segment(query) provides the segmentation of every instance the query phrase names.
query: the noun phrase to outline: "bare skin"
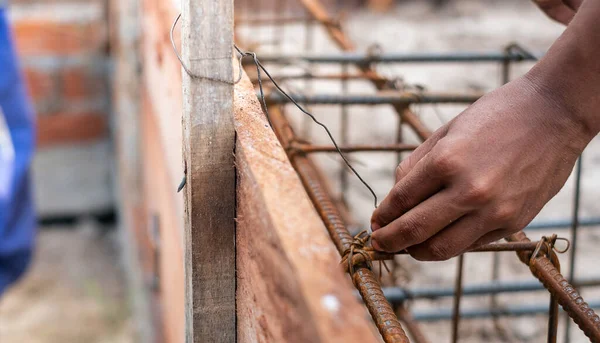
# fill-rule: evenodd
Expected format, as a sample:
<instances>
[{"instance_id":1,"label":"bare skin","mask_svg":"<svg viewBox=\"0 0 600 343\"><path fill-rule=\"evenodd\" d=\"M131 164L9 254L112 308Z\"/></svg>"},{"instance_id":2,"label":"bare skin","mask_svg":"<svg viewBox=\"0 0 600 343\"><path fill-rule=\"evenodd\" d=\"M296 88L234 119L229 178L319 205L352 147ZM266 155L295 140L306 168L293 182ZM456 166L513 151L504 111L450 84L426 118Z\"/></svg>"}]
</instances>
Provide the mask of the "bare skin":
<instances>
[{"instance_id":1,"label":"bare skin","mask_svg":"<svg viewBox=\"0 0 600 343\"><path fill-rule=\"evenodd\" d=\"M498 240L524 228L562 187L570 174L579 155L600 130L600 22L600 0L534 0L549 17L568 25L565 31L542 60L527 74L488 94L441 128L398 166L396 173L396 184L373 214L371 221L373 231L372 242L375 249L390 252L406 250L417 260L444 260L458 255L477 246Z\"/></svg>"}]
</instances>

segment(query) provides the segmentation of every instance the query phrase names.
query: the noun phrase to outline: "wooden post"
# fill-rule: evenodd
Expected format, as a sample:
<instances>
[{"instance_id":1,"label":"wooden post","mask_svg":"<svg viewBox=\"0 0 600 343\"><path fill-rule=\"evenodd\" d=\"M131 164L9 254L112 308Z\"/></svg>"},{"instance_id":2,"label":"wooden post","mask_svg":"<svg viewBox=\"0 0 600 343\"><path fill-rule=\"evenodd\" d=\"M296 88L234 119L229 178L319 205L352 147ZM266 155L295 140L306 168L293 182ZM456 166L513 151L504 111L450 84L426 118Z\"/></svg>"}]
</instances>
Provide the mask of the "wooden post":
<instances>
[{"instance_id":1,"label":"wooden post","mask_svg":"<svg viewBox=\"0 0 600 343\"><path fill-rule=\"evenodd\" d=\"M183 0L182 5L182 60L196 77L192 77L183 70L183 142L184 162L187 173L187 184L185 188L185 238L186 326L186 342L236 342L235 287L235 180L234 157L235 135L233 117L233 70L231 61L233 54L233 0Z\"/></svg>"}]
</instances>

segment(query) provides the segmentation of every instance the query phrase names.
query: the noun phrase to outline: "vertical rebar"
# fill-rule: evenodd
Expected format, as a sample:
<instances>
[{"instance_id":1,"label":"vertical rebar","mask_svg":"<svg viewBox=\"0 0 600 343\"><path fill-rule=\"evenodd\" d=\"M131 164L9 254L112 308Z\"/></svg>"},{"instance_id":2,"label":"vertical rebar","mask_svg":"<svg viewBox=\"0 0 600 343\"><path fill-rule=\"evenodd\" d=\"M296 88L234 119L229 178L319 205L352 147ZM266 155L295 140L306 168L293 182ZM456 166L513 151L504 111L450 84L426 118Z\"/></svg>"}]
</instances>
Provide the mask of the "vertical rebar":
<instances>
[{"instance_id":1,"label":"vertical rebar","mask_svg":"<svg viewBox=\"0 0 600 343\"><path fill-rule=\"evenodd\" d=\"M559 314L559 305L557 299L552 295L550 295L549 316L548 320L548 324L547 343L557 343L557 334Z\"/></svg>"},{"instance_id":2,"label":"vertical rebar","mask_svg":"<svg viewBox=\"0 0 600 343\"><path fill-rule=\"evenodd\" d=\"M348 115L348 106L344 104L341 105L340 132L340 141L343 146L348 144L349 116ZM348 205L346 196L348 187L348 178L347 169L345 165L341 164L340 167L340 174L339 172L341 193L340 198L343 204L347 206ZM341 83L341 90L342 94L347 95L348 93L348 81L346 78L342 78ZM342 64L341 71L343 75L347 75L349 70L348 64Z\"/></svg>"},{"instance_id":3,"label":"vertical rebar","mask_svg":"<svg viewBox=\"0 0 600 343\"><path fill-rule=\"evenodd\" d=\"M459 335L460 311L460 305L462 298L463 275L464 263L464 255L459 255L457 262L457 269L455 283L455 293L453 306L452 325L452 343L457 343Z\"/></svg>"},{"instance_id":4,"label":"vertical rebar","mask_svg":"<svg viewBox=\"0 0 600 343\"><path fill-rule=\"evenodd\" d=\"M401 144L403 141L403 122L402 115L398 114L397 116L398 120L396 136L396 144ZM400 164L402 160L402 152L398 152L397 156L396 165Z\"/></svg>"},{"instance_id":5,"label":"vertical rebar","mask_svg":"<svg viewBox=\"0 0 600 343\"><path fill-rule=\"evenodd\" d=\"M395 307L395 311L398 317L402 323L404 323L406 330L410 335L412 339L412 342L417 343L429 343L429 342L421 328L412 316L409 310L402 304L398 304L400 305Z\"/></svg>"},{"instance_id":6,"label":"vertical rebar","mask_svg":"<svg viewBox=\"0 0 600 343\"><path fill-rule=\"evenodd\" d=\"M510 80L510 74L511 60L508 58L500 62L501 72L500 86L507 84ZM500 252L494 252L492 256L492 281L495 282L499 280L500 276ZM492 311L493 315L492 318L496 331L503 336L505 336L505 332L499 320L499 316L497 315L497 311ZM498 309L498 300L497 293L492 293L490 300L490 305L492 310ZM510 50L505 50L505 54L508 55Z\"/></svg>"},{"instance_id":7,"label":"vertical rebar","mask_svg":"<svg viewBox=\"0 0 600 343\"><path fill-rule=\"evenodd\" d=\"M574 192L572 215L571 235L571 239L569 267L569 273L568 277L569 283L573 284L573 281L575 277L577 242L577 233L579 225L579 213L581 193L582 160L582 154L576 164ZM566 315L565 328L565 342L570 343L570 336L571 322L570 318Z\"/></svg>"},{"instance_id":8,"label":"vertical rebar","mask_svg":"<svg viewBox=\"0 0 600 343\"><path fill-rule=\"evenodd\" d=\"M313 50L314 46L315 25L313 24L313 20L307 10L305 8L306 16L305 27L305 31L304 52L309 53ZM312 123L311 119L305 116L302 123L302 133L303 138L309 140L311 133ZM309 77L304 81L305 91L306 94L312 94L313 88L313 83L312 78ZM308 70L312 73L312 64L308 63ZM305 104L305 108L310 112L310 108Z\"/></svg>"}]
</instances>

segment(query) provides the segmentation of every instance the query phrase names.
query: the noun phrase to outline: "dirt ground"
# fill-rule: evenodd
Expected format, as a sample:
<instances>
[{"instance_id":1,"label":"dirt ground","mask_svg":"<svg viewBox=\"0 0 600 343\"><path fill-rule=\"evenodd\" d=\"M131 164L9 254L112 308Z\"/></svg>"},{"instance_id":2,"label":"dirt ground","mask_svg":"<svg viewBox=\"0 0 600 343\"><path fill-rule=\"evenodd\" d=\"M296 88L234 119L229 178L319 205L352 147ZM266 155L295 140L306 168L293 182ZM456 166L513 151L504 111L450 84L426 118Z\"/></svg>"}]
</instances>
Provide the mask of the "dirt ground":
<instances>
[{"instance_id":1,"label":"dirt ground","mask_svg":"<svg viewBox=\"0 0 600 343\"><path fill-rule=\"evenodd\" d=\"M116 241L115 232L104 232L92 223L85 223L71 227L62 227L41 231L38 237L38 246L33 264L27 276L7 293L0 301L0 342L5 343L21 342L34 343L79 343L83 342L98 343L126 343L133 342L133 332Z\"/></svg>"},{"instance_id":2,"label":"dirt ground","mask_svg":"<svg viewBox=\"0 0 600 343\"><path fill-rule=\"evenodd\" d=\"M437 7L426 1L402 1L392 11L377 13L361 10L349 13L344 26L360 52L365 52L375 43L385 52L499 51L515 41L533 53L544 53L564 28L549 20L531 2L518 0L496 1L464 0L448 2L445 6ZM488 91L500 86L502 73L497 63L435 65L421 64L382 65L377 68L382 74L392 77L401 76L405 83L424 85L428 90L457 92L479 90ZM500 334L491 319L463 320L460 331L460 342L545 342L546 316L501 319L498 323L504 334ZM349 110L350 124L348 144L394 143L397 117L389 107L352 106ZM413 288L437 286L453 287L456 260L436 263L420 263L407 258L400 258L401 270L398 283ZM297 24L279 32L270 27L244 32L243 39L253 42L264 42L256 47L259 55L281 51L287 54L303 53L304 48L305 28ZM584 170L582 180L582 200L580 214L583 218L600 217L600 139L596 138L584 153ZM396 155L383 153L352 154L354 165L382 199L392 186ZM600 252L596 249L600 236L598 227L580 229L576 274L580 277L598 276L597 263ZM350 187L346 194L351 211L363 228L367 228L373 207L371 196L354 177L350 176ZM535 220L570 219L572 210L573 175L563 189L542 211ZM490 282L492 254L466 256L464 284ZM435 129L459 113L465 106L439 106L423 105L414 108L430 129ZM500 273L502 280L532 280L529 270L518 261L514 253L501 253ZM315 125L305 130L307 119L298 111L288 106L297 131L316 144L330 144L326 134ZM304 93L341 93L340 81L315 81L309 85L299 81L286 83L287 89ZM528 293L499 296L499 306L548 304L548 293ZM309 109L333 131L336 138L340 136L340 108L333 106L314 106ZM332 155L317 157L335 189L339 189L340 161ZM449 341L450 323L446 321L422 325L432 342ZM450 310L452 303L448 299L439 301L416 301L410 306L414 312ZM337 48L329 41L322 29L315 31L314 53L338 52ZM489 297L466 297L462 303L462 309L480 309L489 307ZM374 90L370 83L352 82L349 93L372 94ZM533 239L556 232L562 237L570 238L569 230L530 231L529 236ZM532 63L518 63L513 67L512 78L518 77L531 67ZM291 73L303 70L295 66L271 67L272 73ZM321 65L311 70L324 73L339 73L339 66ZM582 293L589 300L600 299L599 290L587 290ZM571 342L588 342L586 338L575 328ZM408 143L416 142L415 136L406 128L403 135ZM568 256L561 256L563 272L567 272ZM284 38L281 45L274 44L274 32ZM564 332L561 321L559 336L561 341Z\"/></svg>"}]
</instances>

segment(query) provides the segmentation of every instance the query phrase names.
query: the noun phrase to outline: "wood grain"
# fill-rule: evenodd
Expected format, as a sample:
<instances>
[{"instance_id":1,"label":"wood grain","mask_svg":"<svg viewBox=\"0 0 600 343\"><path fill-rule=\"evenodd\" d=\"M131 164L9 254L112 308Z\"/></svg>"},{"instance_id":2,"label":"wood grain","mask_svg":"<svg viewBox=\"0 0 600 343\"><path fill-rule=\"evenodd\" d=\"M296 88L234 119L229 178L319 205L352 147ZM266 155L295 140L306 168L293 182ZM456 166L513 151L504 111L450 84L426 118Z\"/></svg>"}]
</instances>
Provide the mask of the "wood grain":
<instances>
[{"instance_id":1,"label":"wood grain","mask_svg":"<svg viewBox=\"0 0 600 343\"><path fill-rule=\"evenodd\" d=\"M183 73L183 157L187 172L187 183L185 190L184 258L186 294L186 342L236 342L235 292L235 196L236 186L234 160L235 134L233 120L233 71L231 61L233 54L233 0L219 1L204 1L184 0L182 4L182 60L196 77ZM215 78L227 81L214 81L207 78Z\"/></svg>"},{"instance_id":2,"label":"wood grain","mask_svg":"<svg viewBox=\"0 0 600 343\"><path fill-rule=\"evenodd\" d=\"M262 112L253 88L245 76L235 88L234 106L237 137L236 150L236 161L238 174L237 257L237 294L238 342L376 342L374 328L368 318L368 314L355 296L349 278L343 275L339 267L340 257L290 162Z\"/></svg>"}]
</instances>

